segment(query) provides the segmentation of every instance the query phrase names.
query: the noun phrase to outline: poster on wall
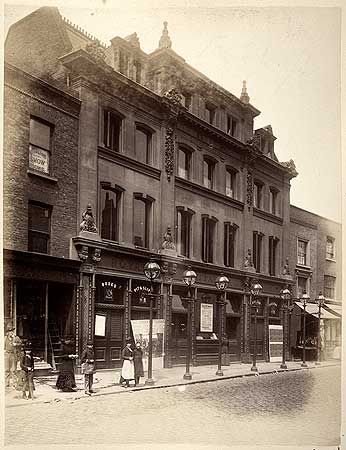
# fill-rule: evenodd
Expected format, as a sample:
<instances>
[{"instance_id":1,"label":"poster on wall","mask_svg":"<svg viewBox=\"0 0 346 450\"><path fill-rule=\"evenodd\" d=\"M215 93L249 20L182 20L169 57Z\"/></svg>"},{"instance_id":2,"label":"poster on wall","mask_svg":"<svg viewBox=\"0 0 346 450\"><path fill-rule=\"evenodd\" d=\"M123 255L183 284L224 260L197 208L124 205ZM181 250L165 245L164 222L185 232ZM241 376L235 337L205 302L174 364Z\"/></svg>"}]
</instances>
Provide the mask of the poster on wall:
<instances>
[{"instance_id":1,"label":"poster on wall","mask_svg":"<svg viewBox=\"0 0 346 450\"><path fill-rule=\"evenodd\" d=\"M269 325L269 354L270 362L277 362L281 361L282 357L283 341L283 329L282 325Z\"/></svg>"},{"instance_id":2,"label":"poster on wall","mask_svg":"<svg viewBox=\"0 0 346 450\"><path fill-rule=\"evenodd\" d=\"M163 368L164 346L164 327L165 319L153 319L153 332L152 336L153 350L153 369L158 369ZM145 372L148 366L149 342L149 320L144 319L142 320L131 320L131 324L134 338L136 342L140 342L143 350L143 364Z\"/></svg>"},{"instance_id":3,"label":"poster on wall","mask_svg":"<svg viewBox=\"0 0 346 450\"><path fill-rule=\"evenodd\" d=\"M100 336L104 337L105 335L106 316L104 315L100 315L96 314L95 319L95 336Z\"/></svg>"},{"instance_id":4,"label":"poster on wall","mask_svg":"<svg viewBox=\"0 0 346 450\"><path fill-rule=\"evenodd\" d=\"M200 306L200 332L213 332L213 304L201 303Z\"/></svg>"}]
</instances>

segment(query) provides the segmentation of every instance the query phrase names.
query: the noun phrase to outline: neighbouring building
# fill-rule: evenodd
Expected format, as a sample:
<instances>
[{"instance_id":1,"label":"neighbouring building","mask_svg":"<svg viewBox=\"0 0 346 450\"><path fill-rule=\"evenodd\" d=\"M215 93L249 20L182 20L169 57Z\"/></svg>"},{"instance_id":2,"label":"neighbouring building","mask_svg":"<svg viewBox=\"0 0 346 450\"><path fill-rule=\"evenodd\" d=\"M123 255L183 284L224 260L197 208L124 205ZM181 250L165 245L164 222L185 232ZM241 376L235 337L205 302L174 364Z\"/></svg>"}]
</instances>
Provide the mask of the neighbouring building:
<instances>
[{"instance_id":1,"label":"neighbouring building","mask_svg":"<svg viewBox=\"0 0 346 450\"><path fill-rule=\"evenodd\" d=\"M290 182L297 174L293 161L279 162L275 153L275 138L271 125L254 130L254 120L261 112L250 103L245 81L239 98L224 89L193 68L173 50L166 22L156 50L148 54L142 50L136 32L125 38L114 37L108 47L61 16L57 8L43 7L11 26L5 44L5 151L4 155L5 247L5 317L15 323L17 333L25 337L42 336L37 344L46 362L52 353L51 336L75 336L77 353L82 350L89 338L94 340L99 369L121 365L121 351L125 338L131 335L130 320L149 318L148 292L151 287L143 272L144 265L151 257L161 265L161 275L153 287L157 297L153 317L165 319L165 367L183 363L186 355L187 335L186 287L182 281L183 271L191 265L198 275L194 291L192 331L192 358L194 364L213 363L217 360L218 342L212 334L218 331L218 318L216 277L223 272L230 280L224 311L223 333L227 336L231 361L249 362L254 348L254 332L249 301L251 285L257 278L263 287L257 317L257 358L269 360L269 325L281 324L281 290L289 284L296 299L301 289L307 289L313 299L321 289L330 302L324 313L333 314L341 299L340 254L340 225L290 206ZM325 341L330 353L339 342L340 322L326 315L323 319ZM287 343L288 350L297 345L301 324L293 316ZM211 331L201 331L201 316L207 304L211 315ZM309 247L309 260L302 264L303 240ZM95 332L95 317L103 323L103 330Z\"/></svg>"}]
</instances>

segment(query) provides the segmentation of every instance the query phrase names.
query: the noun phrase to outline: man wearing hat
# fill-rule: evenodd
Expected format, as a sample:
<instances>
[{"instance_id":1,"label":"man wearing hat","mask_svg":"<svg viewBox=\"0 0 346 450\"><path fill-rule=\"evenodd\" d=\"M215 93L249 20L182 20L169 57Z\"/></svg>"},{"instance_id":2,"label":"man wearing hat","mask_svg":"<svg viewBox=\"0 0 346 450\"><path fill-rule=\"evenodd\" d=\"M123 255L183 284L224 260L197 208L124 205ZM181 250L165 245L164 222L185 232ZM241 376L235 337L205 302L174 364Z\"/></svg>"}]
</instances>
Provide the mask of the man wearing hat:
<instances>
[{"instance_id":1,"label":"man wearing hat","mask_svg":"<svg viewBox=\"0 0 346 450\"><path fill-rule=\"evenodd\" d=\"M83 353L81 357L82 371L84 373L85 383L85 393L90 396L94 391L92 390L93 380L93 375L95 372L95 359L93 343L90 341L88 341L87 346Z\"/></svg>"},{"instance_id":2,"label":"man wearing hat","mask_svg":"<svg viewBox=\"0 0 346 450\"><path fill-rule=\"evenodd\" d=\"M134 368L133 355L133 351L131 347L131 339L127 339L126 341L126 345L122 351L122 355L123 363L121 375L121 380L125 381L125 388L129 387L129 382L130 380L134 380Z\"/></svg>"},{"instance_id":3,"label":"man wearing hat","mask_svg":"<svg viewBox=\"0 0 346 450\"><path fill-rule=\"evenodd\" d=\"M6 387L10 387L11 382L14 387L16 384L17 378L16 374L17 368L17 356L20 352L21 343L21 339L15 334L15 328L11 324L7 324L6 333L4 345L5 345L5 369Z\"/></svg>"},{"instance_id":4,"label":"man wearing hat","mask_svg":"<svg viewBox=\"0 0 346 450\"><path fill-rule=\"evenodd\" d=\"M27 342L23 353L21 359L20 364L22 371L23 383L22 390L24 399L33 399L34 381L33 382L34 366L34 360L31 347L31 342ZM28 398L26 393L28 390Z\"/></svg>"}]
</instances>

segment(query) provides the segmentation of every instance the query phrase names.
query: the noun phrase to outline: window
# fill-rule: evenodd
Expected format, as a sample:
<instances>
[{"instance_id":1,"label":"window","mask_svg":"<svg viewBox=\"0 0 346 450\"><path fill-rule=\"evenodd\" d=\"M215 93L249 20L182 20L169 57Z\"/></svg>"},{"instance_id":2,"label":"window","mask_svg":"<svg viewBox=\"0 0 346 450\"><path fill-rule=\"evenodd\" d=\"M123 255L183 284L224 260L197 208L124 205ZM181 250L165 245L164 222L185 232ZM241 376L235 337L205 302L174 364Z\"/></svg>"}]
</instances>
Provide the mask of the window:
<instances>
[{"instance_id":1,"label":"window","mask_svg":"<svg viewBox=\"0 0 346 450\"><path fill-rule=\"evenodd\" d=\"M103 139L102 144L107 148L113 150L117 152L120 151L120 147L121 129L122 121L121 117L114 113L110 111L104 110L103 113Z\"/></svg>"},{"instance_id":2,"label":"window","mask_svg":"<svg viewBox=\"0 0 346 450\"><path fill-rule=\"evenodd\" d=\"M227 115L227 134L232 135L230 136L236 137L237 135L238 122L235 118L230 115Z\"/></svg>"},{"instance_id":3,"label":"window","mask_svg":"<svg viewBox=\"0 0 346 450\"><path fill-rule=\"evenodd\" d=\"M48 254L49 250L50 236L50 226L51 208L46 205L37 204L29 201L28 210L28 251Z\"/></svg>"},{"instance_id":4,"label":"window","mask_svg":"<svg viewBox=\"0 0 346 450\"><path fill-rule=\"evenodd\" d=\"M297 263L301 265L308 265L307 251L308 247L308 242L304 240L298 239L297 259Z\"/></svg>"},{"instance_id":5,"label":"window","mask_svg":"<svg viewBox=\"0 0 346 450\"><path fill-rule=\"evenodd\" d=\"M335 242L334 238L330 237L327 237L326 244L326 259L335 259L335 248L334 246Z\"/></svg>"},{"instance_id":6,"label":"window","mask_svg":"<svg viewBox=\"0 0 346 450\"><path fill-rule=\"evenodd\" d=\"M191 159L191 152L188 150L184 148L179 147L178 154L178 176L185 179L190 179Z\"/></svg>"},{"instance_id":7,"label":"window","mask_svg":"<svg viewBox=\"0 0 346 450\"><path fill-rule=\"evenodd\" d=\"M236 198L237 175L238 174L236 170L232 168L227 168L226 173L226 196L234 198Z\"/></svg>"},{"instance_id":8,"label":"window","mask_svg":"<svg viewBox=\"0 0 346 450\"><path fill-rule=\"evenodd\" d=\"M183 105L189 110L191 110L192 100L192 95L188 93L184 93L182 96Z\"/></svg>"},{"instance_id":9,"label":"window","mask_svg":"<svg viewBox=\"0 0 346 450\"><path fill-rule=\"evenodd\" d=\"M121 200L123 189L117 186L115 188L111 188L110 185L101 183L101 238L110 240L115 241L119 241L120 215L120 210Z\"/></svg>"},{"instance_id":10,"label":"window","mask_svg":"<svg viewBox=\"0 0 346 450\"><path fill-rule=\"evenodd\" d=\"M260 272L261 268L261 262L262 244L262 240L263 234L256 231L254 232L253 233L253 263L256 270L256 272Z\"/></svg>"},{"instance_id":11,"label":"window","mask_svg":"<svg viewBox=\"0 0 346 450\"><path fill-rule=\"evenodd\" d=\"M279 240L278 238L271 236L269 238L269 275L273 276L276 275L276 271L277 251L277 247Z\"/></svg>"},{"instance_id":12,"label":"window","mask_svg":"<svg viewBox=\"0 0 346 450\"><path fill-rule=\"evenodd\" d=\"M235 224L228 222L224 224L224 265L228 267L234 267L235 253L235 245L236 233L238 226Z\"/></svg>"},{"instance_id":13,"label":"window","mask_svg":"<svg viewBox=\"0 0 346 450\"><path fill-rule=\"evenodd\" d=\"M277 206L278 191L274 188L270 188L269 195L269 212L275 215L278 213L278 204Z\"/></svg>"},{"instance_id":14,"label":"window","mask_svg":"<svg viewBox=\"0 0 346 450\"><path fill-rule=\"evenodd\" d=\"M134 245L140 247L149 248L150 234L151 222L152 222L151 218L152 204L154 199L150 197L145 194L134 194L134 207L133 211L134 223Z\"/></svg>"},{"instance_id":15,"label":"window","mask_svg":"<svg viewBox=\"0 0 346 450\"><path fill-rule=\"evenodd\" d=\"M210 189L214 188L214 176L215 162L207 158L204 158L203 163L203 182L204 186Z\"/></svg>"},{"instance_id":16,"label":"window","mask_svg":"<svg viewBox=\"0 0 346 450\"><path fill-rule=\"evenodd\" d=\"M208 263L212 263L213 261L215 231L216 225L216 219L206 216L202 216L202 260Z\"/></svg>"},{"instance_id":17,"label":"window","mask_svg":"<svg viewBox=\"0 0 346 450\"><path fill-rule=\"evenodd\" d=\"M308 284L308 279L304 277L299 277L298 275L297 280L297 295L299 299L304 293L305 292L309 293Z\"/></svg>"},{"instance_id":18,"label":"window","mask_svg":"<svg viewBox=\"0 0 346 450\"><path fill-rule=\"evenodd\" d=\"M52 126L39 120L35 118L30 118L29 157L29 168L38 171L49 174L50 172L51 141L52 130Z\"/></svg>"},{"instance_id":19,"label":"window","mask_svg":"<svg viewBox=\"0 0 346 450\"><path fill-rule=\"evenodd\" d=\"M191 225L193 212L190 210L184 210L184 208L179 208L178 206L177 211L177 250L179 254L190 258L191 238Z\"/></svg>"},{"instance_id":20,"label":"window","mask_svg":"<svg viewBox=\"0 0 346 450\"><path fill-rule=\"evenodd\" d=\"M262 196L263 188L263 184L258 181L255 181L254 183L253 196L253 203L255 208L261 209L262 207L262 200L263 202Z\"/></svg>"},{"instance_id":21,"label":"window","mask_svg":"<svg viewBox=\"0 0 346 450\"><path fill-rule=\"evenodd\" d=\"M335 299L335 281L336 281L335 277L326 275L324 277L324 296L329 299Z\"/></svg>"},{"instance_id":22,"label":"window","mask_svg":"<svg viewBox=\"0 0 346 450\"><path fill-rule=\"evenodd\" d=\"M135 146L136 158L140 161L146 164L150 164L152 156L151 157L152 134L150 131L140 126L136 126L135 142Z\"/></svg>"},{"instance_id":23,"label":"window","mask_svg":"<svg viewBox=\"0 0 346 450\"><path fill-rule=\"evenodd\" d=\"M211 105L206 105L205 108L205 120L209 123L213 125L215 121L215 115L216 111L215 107L209 106Z\"/></svg>"}]
</instances>

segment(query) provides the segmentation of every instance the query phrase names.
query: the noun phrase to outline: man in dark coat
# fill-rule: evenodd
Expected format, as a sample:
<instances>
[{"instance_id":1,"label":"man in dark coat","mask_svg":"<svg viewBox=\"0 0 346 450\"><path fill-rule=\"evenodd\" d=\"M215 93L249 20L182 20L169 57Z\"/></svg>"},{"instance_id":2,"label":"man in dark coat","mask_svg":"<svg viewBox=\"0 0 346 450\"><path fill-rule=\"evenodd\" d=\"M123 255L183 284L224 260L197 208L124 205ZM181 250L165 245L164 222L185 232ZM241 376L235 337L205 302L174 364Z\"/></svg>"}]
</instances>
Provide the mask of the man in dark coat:
<instances>
[{"instance_id":1,"label":"man in dark coat","mask_svg":"<svg viewBox=\"0 0 346 450\"><path fill-rule=\"evenodd\" d=\"M81 358L82 368L82 372L84 373L85 385L85 393L90 396L94 391L92 390L93 380L93 375L95 372L95 361L94 348L92 342L89 341L87 344L87 347L82 354Z\"/></svg>"},{"instance_id":2,"label":"man in dark coat","mask_svg":"<svg viewBox=\"0 0 346 450\"><path fill-rule=\"evenodd\" d=\"M74 362L78 355L73 354L73 348L71 340L65 340L62 344L62 354L60 358L61 363L60 367L59 374L56 385L57 389L60 389L64 392L74 392L76 387L74 372Z\"/></svg>"},{"instance_id":3,"label":"man in dark coat","mask_svg":"<svg viewBox=\"0 0 346 450\"><path fill-rule=\"evenodd\" d=\"M142 350L140 342L136 342L136 346L133 353L134 361L135 382L135 386L139 384L139 381L140 377L144 377L143 360L143 350Z\"/></svg>"},{"instance_id":4,"label":"man in dark coat","mask_svg":"<svg viewBox=\"0 0 346 450\"><path fill-rule=\"evenodd\" d=\"M20 365L22 370L22 379L23 383L22 390L24 399L33 399L34 381L33 382L34 366L34 360L31 348L31 344L32 343L28 342L23 353L20 361ZM28 397L25 395L28 390Z\"/></svg>"}]
</instances>

